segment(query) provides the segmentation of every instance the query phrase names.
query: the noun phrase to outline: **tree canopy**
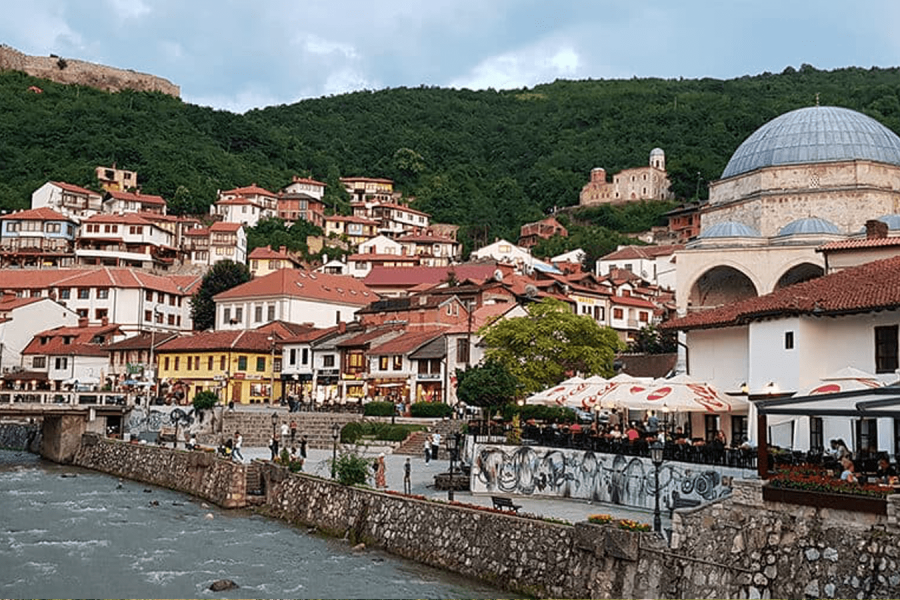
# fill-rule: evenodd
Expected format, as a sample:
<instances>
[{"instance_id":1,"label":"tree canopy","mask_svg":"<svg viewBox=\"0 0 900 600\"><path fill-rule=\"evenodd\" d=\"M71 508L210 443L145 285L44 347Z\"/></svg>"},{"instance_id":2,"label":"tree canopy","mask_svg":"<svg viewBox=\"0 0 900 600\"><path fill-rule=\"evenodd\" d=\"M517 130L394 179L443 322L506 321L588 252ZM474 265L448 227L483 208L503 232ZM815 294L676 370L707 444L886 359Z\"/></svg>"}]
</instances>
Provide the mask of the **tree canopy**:
<instances>
[{"instance_id":1,"label":"tree canopy","mask_svg":"<svg viewBox=\"0 0 900 600\"><path fill-rule=\"evenodd\" d=\"M195 332L215 328L215 304L213 299L215 295L249 281L251 277L249 270L246 265L226 260L214 264L212 268L204 275L200 286L191 299L191 315Z\"/></svg>"},{"instance_id":2,"label":"tree canopy","mask_svg":"<svg viewBox=\"0 0 900 600\"><path fill-rule=\"evenodd\" d=\"M502 363L489 359L482 364L456 370L457 380L457 397L467 405L488 408L502 406L515 398L517 393L518 381Z\"/></svg>"},{"instance_id":3,"label":"tree canopy","mask_svg":"<svg viewBox=\"0 0 900 600\"><path fill-rule=\"evenodd\" d=\"M590 317L573 313L567 304L551 297L527 306L528 315L500 320L487 325L479 331L486 346L486 358L503 364L516 377L524 393L533 393L549 387L575 374L609 376L613 375L613 362L616 352L623 347L615 331L607 327L601 327Z\"/></svg>"}]
</instances>

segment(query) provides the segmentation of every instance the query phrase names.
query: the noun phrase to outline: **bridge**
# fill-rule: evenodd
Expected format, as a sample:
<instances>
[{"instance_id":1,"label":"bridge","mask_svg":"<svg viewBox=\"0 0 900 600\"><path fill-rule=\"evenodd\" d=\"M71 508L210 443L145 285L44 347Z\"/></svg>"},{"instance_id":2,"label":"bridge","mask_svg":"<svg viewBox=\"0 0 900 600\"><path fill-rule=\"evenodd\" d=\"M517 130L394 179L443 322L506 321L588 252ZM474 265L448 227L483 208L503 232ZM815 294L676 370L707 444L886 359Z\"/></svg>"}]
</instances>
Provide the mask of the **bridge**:
<instances>
[{"instance_id":1,"label":"bridge","mask_svg":"<svg viewBox=\"0 0 900 600\"><path fill-rule=\"evenodd\" d=\"M78 392L62 394L55 392L31 392L5 391L0 394L0 421L10 421L23 422L31 419L41 421L41 437L40 455L61 464L71 462L81 442L81 435L87 432L96 432L104 436L110 423L121 423L122 417L132 407L125 395L102 392Z\"/></svg>"}]
</instances>

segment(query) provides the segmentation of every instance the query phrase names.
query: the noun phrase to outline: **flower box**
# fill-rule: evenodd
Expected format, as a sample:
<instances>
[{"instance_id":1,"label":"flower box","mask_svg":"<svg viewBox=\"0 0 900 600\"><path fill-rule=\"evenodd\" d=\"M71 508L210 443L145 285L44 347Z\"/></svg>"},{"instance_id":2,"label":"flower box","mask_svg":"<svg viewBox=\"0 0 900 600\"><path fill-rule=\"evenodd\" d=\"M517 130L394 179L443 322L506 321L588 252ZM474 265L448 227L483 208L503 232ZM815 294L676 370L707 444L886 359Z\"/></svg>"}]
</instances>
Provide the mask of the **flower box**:
<instances>
[{"instance_id":1,"label":"flower box","mask_svg":"<svg viewBox=\"0 0 900 600\"><path fill-rule=\"evenodd\" d=\"M802 490L767 485L763 487L763 499L772 502L780 502L798 505L869 513L883 515L887 515L887 506L886 499L873 496L869 496Z\"/></svg>"}]
</instances>

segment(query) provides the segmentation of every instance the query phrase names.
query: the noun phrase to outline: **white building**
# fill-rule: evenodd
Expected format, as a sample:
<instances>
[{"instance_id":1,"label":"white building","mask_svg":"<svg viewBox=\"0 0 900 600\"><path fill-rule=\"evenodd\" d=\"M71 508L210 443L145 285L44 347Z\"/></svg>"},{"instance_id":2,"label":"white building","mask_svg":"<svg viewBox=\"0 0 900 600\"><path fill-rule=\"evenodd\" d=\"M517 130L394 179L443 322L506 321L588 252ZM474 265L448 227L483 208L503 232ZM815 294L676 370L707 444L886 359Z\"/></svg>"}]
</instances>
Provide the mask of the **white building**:
<instances>
[{"instance_id":1,"label":"white building","mask_svg":"<svg viewBox=\"0 0 900 600\"><path fill-rule=\"evenodd\" d=\"M670 290L674 290L676 285L676 276L675 253L683 249L684 245L645 246L628 245L618 247L617 250L598 259L596 265L596 272L598 276L606 276L614 269L620 269L630 271L651 283Z\"/></svg>"},{"instance_id":2,"label":"white building","mask_svg":"<svg viewBox=\"0 0 900 600\"><path fill-rule=\"evenodd\" d=\"M88 325L86 319L82 319L76 326L63 326L38 332L22 353L24 362L29 369L36 373L44 373L51 389L61 390L68 386L84 386L94 388L104 385L109 369L109 356L106 346L125 337L119 326L114 324Z\"/></svg>"},{"instance_id":3,"label":"white building","mask_svg":"<svg viewBox=\"0 0 900 600\"><path fill-rule=\"evenodd\" d=\"M62 182L49 181L40 187L32 193L31 204L32 209L42 208L46 207L78 220L89 217L102 211L103 196L99 193L74 185Z\"/></svg>"},{"instance_id":4,"label":"white building","mask_svg":"<svg viewBox=\"0 0 900 600\"><path fill-rule=\"evenodd\" d=\"M15 371L30 371L33 365L24 363L22 352L37 333L50 328L78 325L78 314L48 297L18 297L11 293L0 296L0 372L6 374Z\"/></svg>"},{"instance_id":5,"label":"white building","mask_svg":"<svg viewBox=\"0 0 900 600\"><path fill-rule=\"evenodd\" d=\"M279 320L294 323L309 323L316 327L324 328L345 321L351 320L357 311L377 299L377 295L366 287L362 282L352 277L309 272L296 269L283 269L258 278L214 296L216 311L216 329L252 329L269 322Z\"/></svg>"}]
</instances>

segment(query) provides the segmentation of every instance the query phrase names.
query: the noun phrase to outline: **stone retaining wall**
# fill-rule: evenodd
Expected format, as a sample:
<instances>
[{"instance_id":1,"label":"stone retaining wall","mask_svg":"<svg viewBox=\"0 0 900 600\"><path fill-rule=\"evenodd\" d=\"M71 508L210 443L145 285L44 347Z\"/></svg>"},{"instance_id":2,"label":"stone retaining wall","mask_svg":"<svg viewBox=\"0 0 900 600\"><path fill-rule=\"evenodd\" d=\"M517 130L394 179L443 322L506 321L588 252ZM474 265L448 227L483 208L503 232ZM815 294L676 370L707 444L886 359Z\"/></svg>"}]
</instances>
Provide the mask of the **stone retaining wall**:
<instances>
[{"instance_id":1,"label":"stone retaining wall","mask_svg":"<svg viewBox=\"0 0 900 600\"><path fill-rule=\"evenodd\" d=\"M218 458L209 452L177 450L155 446L129 443L106 439L94 434L84 434L80 448L74 458L73 464L117 476L144 482L190 494L204 499L226 508L246 507L246 466Z\"/></svg>"},{"instance_id":2,"label":"stone retaining wall","mask_svg":"<svg viewBox=\"0 0 900 600\"><path fill-rule=\"evenodd\" d=\"M35 424L13 423L2 423L0 426L0 448L19 450L27 450L31 452L37 453L40 446L41 437L40 430L40 426Z\"/></svg>"}]
</instances>

